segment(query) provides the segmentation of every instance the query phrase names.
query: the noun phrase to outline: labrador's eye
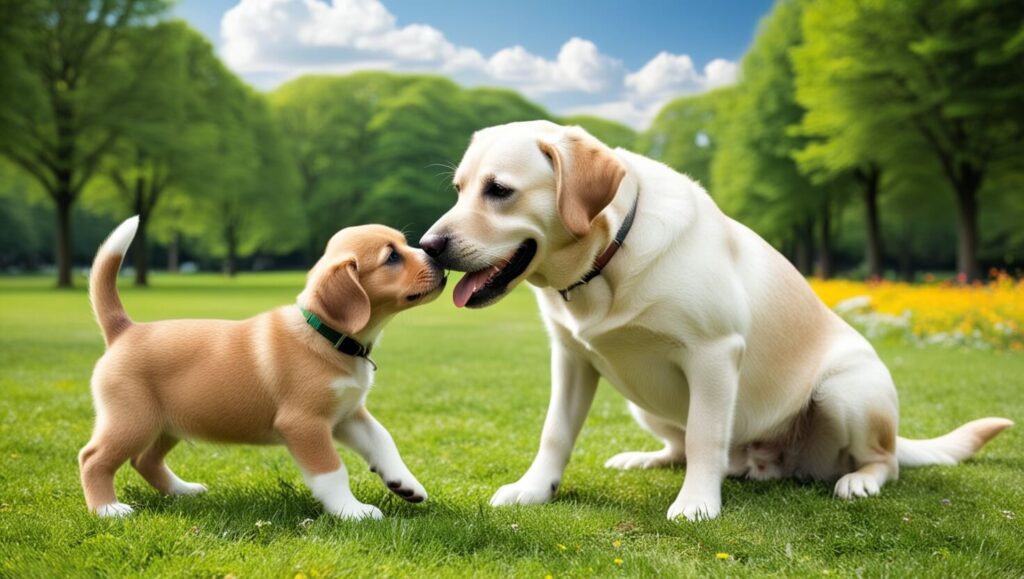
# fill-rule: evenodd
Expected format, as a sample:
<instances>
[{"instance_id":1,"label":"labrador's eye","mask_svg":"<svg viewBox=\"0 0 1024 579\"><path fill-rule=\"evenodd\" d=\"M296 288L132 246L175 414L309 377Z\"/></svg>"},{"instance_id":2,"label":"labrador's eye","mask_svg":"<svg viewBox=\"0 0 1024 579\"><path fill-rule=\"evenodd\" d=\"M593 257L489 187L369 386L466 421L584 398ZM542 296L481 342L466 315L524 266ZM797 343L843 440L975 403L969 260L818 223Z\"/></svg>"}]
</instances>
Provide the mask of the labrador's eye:
<instances>
[{"instance_id":1,"label":"labrador's eye","mask_svg":"<svg viewBox=\"0 0 1024 579\"><path fill-rule=\"evenodd\" d=\"M513 189L505 186L493 180L488 182L484 190L484 195L492 198L503 199L510 197L514 193Z\"/></svg>"},{"instance_id":2,"label":"labrador's eye","mask_svg":"<svg viewBox=\"0 0 1024 579\"><path fill-rule=\"evenodd\" d=\"M398 263L401 261L401 257L397 250L392 249L387 258L386 259L385 263L389 265L393 265Z\"/></svg>"}]
</instances>

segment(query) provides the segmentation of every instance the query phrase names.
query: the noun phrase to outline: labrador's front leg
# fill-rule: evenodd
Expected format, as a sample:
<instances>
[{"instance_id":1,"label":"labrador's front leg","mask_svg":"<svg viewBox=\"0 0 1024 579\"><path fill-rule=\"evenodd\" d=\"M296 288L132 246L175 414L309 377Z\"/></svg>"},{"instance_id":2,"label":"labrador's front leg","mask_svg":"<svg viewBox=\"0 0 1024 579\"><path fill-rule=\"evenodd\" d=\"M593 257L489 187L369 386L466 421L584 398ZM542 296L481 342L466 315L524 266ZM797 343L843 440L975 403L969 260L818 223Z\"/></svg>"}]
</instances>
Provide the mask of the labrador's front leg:
<instances>
[{"instance_id":1,"label":"labrador's front leg","mask_svg":"<svg viewBox=\"0 0 1024 579\"><path fill-rule=\"evenodd\" d=\"M713 519L719 515L721 508L721 486L729 468L729 447L739 383L739 365L744 349L744 340L738 336L731 336L689 351L683 364L690 390L690 400L686 432L686 450L687 464L684 482L678 497L668 510L668 519L673 520L681 516L690 520Z\"/></svg>"},{"instance_id":2,"label":"labrador's front leg","mask_svg":"<svg viewBox=\"0 0 1024 579\"><path fill-rule=\"evenodd\" d=\"M558 488L579 432L592 404L599 376L597 372L589 362L554 339L552 343L552 388L550 402L542 433L539 450L530 468L517 482L501 487L490 500L492 506L545 503L553 497Z\"/></svg>"},{"instance_id":3,"label":"labrador's front leg","mask_svg":"<svg viewBox=\"0 0 1024 579\"><path fill-rule=\"evenodd\" d=\"M355 413L338 424L334 430L334 437L339 441L355 451L369 464L372 471L378 474L389 490L407 501L415 503L424 501L427 497L426 491L404 463L390 434L369 412L365 407L361 407Z\"/></svg>"}]
</instances>

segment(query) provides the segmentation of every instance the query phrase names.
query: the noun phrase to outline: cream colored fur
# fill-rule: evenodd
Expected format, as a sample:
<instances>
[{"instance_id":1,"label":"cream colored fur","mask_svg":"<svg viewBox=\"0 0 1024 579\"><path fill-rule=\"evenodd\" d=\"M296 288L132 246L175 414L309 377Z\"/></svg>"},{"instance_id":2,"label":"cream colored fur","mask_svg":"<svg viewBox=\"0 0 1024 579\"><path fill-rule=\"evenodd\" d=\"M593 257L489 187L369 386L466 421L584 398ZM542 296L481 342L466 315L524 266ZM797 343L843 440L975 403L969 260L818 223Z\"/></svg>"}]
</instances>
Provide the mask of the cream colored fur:
<instances>
[{"instance_id":1,"label":"cream colored fur","mask_svg":"<svg viewBox=\"0 0 1024 579\"><path fill-rule=\"evenodd\" d=\"M983 418L933 441L898 440L898 399L890 374L868 341L825 306L789 262L753 231L724 215L699 184L661 164L621 149L612 151L581 129L539 121L491 127L477 132L454 176L459 200L427 233L448 240L438 259L444 266L473 272L501 262L528 238L538 242L537 256L509 288L526 279L533 287L552 345L552 395L536 459L520 480L500 488L490 501L494 505L542 503L554 496L601 376L626 398L639 424L665 442L664 450L622 453L607 460L610 468L651 468L687 463L682 488L667 512L669 518L705 519L717 517L721 509L721 483L727 475L760 478L793 477L836 481L835 494L842 499L872 495L904 465L949 464L965 459L1011 423L1003 418ZM600 276L563 299L558 292L582 277L609 243L639 194L638 213L625 243ZM514 193L498 200L484 192L493 179ZM609 202L602 200L600 178L617 187ZM566 187L572 182L589 183L583 192Z\"/></svg>"}]
</instances>

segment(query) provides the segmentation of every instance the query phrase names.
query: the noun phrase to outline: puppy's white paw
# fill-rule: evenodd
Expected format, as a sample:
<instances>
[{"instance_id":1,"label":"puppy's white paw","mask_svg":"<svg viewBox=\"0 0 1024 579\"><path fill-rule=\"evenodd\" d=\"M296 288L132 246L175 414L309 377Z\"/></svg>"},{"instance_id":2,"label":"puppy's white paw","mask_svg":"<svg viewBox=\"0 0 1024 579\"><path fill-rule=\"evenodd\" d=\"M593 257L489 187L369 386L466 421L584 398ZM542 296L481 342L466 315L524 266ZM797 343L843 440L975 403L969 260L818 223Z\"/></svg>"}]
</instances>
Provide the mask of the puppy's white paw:
<instances>
[{"instance_id":1,"label":"puppy's white paw","mask_svg":"<svg viewBox=\"0 0 1024 579\"><path fill-rule=\"evenodd\" d=\"M721 503L720 499L711 497L688 497L680 496L676 500L670 507L667 514L668 520L675 520L680 517L684 517L688 520L692 521L707 520L717 518L721 510Z\"/></svg>"},{"instance_id":2,"label":"puppy's white paw","mask_svg":"<svg viewBox=\"0 0 1024 579\"><path fill-rule=\"evenodd\" d=\"M176 496L184 496L201 494L207 492L208 488L204 484L198 483L193 483L179 480L173 482L167 495Z\"/></svg>"},{"instance_id":3,"label":"puppy's white paw","mask_svg":"<svg viewBox=\"0 0 1024 579\"><path fill-rule=\"evenodd\" d=\"M605 468L625 470L636 469L646 469L661 468L684 464L686 460L682 457L670 452L666 448L659 451L647 452L624 452L616 455L607 460L604 464Z\"/></svg>"},{"instance_id":4,"label":"puppy's white paw","mask_svg":"<svg viewBox=\"0 0 1024 579\"><path fill-rule=\"evenodd\" d=\"M553 497L558 487L558 482L554 481L548 484L534 484L522 481L502 486L493 496L490 501L491 506L529 505L546 503Z\"/></svg>"},{"instance_id":5,"label":"puppy's white paw","mask_svg":"<svg viewBox=\"0 0 1024 579\"><path fill-rule=\"evenodd\" d=\"M342 519L351 520L356 520L371 519L378 520L383 518L383 513L377 507L354 500L329 510L329 513Z\"/></svg>"},{"instance_id":6,"label":"puppy's white paw","mask_svg":"<svg viewBox=\"0 0 1024 579\"><path fill-rule=\"evenodd\" d=\"M876 479L873 475L858 472L854 472L846 475L839 479L834 489L834 493L837 498L846 499L854 499L860 497L874 496L880 494L880 487Z\"/></svg>"},{"instance_id":7,"label":"puppy's white paw","mask_svg":"<svg viewBox=\"0 0 1024 579\"><path fill-rule=\"evenodd\" d=\"M120 518L129 516L133 513L133 509L128 505L120 502L116 502L98 507L95 512L99 517L106 518Z\"/></svg>"},{"instance_id":8,"label":"puppy's white paw","mask_svg":"<svg viewBox=\"0 0 1024 579\"><path fill-rule=\"evenodd\" d=\"M413 503L417 503L425 501L428 495L425 489L419 482L413 474L407 470L404 466L400 469L371 467L371 472L376 472L389 490L406 501Z\"/></svg>"}]
</instances>

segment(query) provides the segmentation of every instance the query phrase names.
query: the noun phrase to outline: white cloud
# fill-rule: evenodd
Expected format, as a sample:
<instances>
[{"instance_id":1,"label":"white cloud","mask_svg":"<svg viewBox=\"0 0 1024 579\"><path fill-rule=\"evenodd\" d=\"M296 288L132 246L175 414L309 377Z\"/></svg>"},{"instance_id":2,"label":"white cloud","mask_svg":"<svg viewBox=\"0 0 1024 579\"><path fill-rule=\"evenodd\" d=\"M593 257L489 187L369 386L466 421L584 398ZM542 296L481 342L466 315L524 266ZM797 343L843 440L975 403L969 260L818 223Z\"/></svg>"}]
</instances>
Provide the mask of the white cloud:
<instances>
[{"instance_id":1,"label":"white cloud","mask_svg":"<svg viewBox=\"0 0 1024 579\"><path fill-rule=\"evenodd\" d=\"M520 45L502 49L487 58L474 48L454 45L441 31L423 23L401 26L380 0L242 0L225 14L221 23L221 55L229 66L249 79L259 79L264 86L272 86L297 75L312 72L343 72L371 68L444 72L467 84L497 84L514 88L542 101L558 113L585 112L606 116L641 128L647 124L660 105L675 96L698 92L735 82L736 63L715 58L699 72L689 56L661 52L636 72L628 72L621 61L602 53L592 41L574 37L565 42L553 61L532 53Z\"/></svg>"}]
</instances>

